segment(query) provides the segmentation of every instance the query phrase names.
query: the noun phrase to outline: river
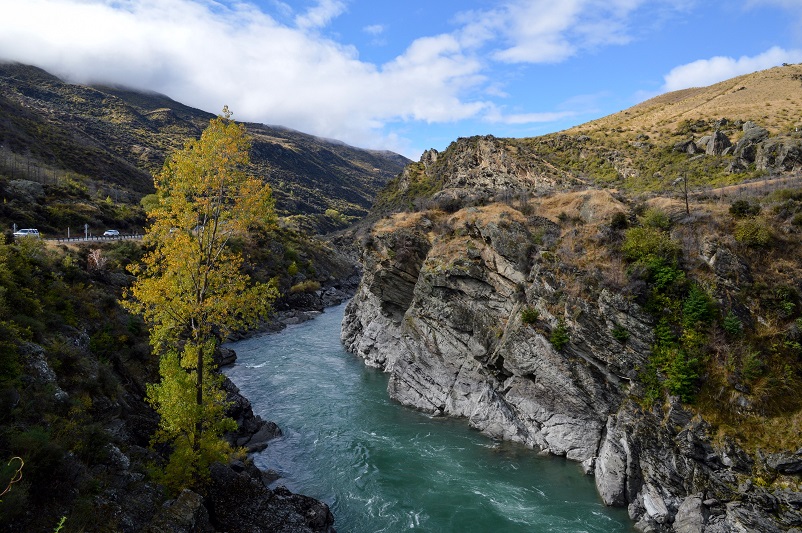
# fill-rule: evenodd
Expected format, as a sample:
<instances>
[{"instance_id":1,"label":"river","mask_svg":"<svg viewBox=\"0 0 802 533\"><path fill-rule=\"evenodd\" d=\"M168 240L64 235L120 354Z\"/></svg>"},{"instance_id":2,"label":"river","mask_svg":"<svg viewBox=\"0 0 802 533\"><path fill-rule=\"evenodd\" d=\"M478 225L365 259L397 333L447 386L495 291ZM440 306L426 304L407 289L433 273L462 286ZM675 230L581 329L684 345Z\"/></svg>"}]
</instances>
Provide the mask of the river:
<instances>
[{"instance_id":1,"label":"river","mask_svg":"<svg viewBox=\"0 0 802 533\"><path fill-rule=\"evenodd\" d=\"M605 507L596 493L592 477L584 476L578 464L556 457L544 457L518 444L493 440L468 427L466 420L432 417L397 404L387 397L387 376L343 350L339 338L344 305L330 308L317 319L279 331L226 345L237 352L237 363L224 371L251 402L255 413L278 424L285 434L253 458L258 468L275 471L282 477L275 483L326 502L331 507L339 533L397 532L410 531L477 533L492 532L633 532L625 510Z\"/></svg>"}]
</instances>

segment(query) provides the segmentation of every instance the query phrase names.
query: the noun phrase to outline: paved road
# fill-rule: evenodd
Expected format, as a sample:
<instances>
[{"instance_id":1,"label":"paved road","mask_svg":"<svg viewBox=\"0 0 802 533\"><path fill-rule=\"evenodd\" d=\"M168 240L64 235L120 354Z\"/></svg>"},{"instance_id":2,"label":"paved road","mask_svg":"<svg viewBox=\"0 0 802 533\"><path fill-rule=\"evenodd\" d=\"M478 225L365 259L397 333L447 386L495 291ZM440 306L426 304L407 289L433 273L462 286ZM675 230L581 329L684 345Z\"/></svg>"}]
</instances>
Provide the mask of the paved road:
<instances>
[{"instance_id":1,"label":"paved road","mask_svg":"<svg viewBox=\"0 0 802 533\"><path fill-rule=\"evenodd\" d=\"M128 240L141 240L143 236L140 233L135 235L104 236L75 237L65 238L48 238L44 240L52 242L67 243L71 243L95 241L105 241Z\"/></svg>"}]
</instances>

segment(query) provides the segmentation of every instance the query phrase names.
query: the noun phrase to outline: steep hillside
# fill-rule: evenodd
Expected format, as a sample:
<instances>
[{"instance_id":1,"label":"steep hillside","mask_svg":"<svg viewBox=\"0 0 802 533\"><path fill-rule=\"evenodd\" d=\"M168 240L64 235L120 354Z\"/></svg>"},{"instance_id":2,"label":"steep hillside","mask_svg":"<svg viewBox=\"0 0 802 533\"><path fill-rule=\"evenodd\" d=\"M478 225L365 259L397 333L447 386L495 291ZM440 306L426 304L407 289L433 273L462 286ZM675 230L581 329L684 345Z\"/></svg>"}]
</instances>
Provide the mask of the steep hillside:
<instances>
[{"instance_id":1,"label":"steep hillside","mask_svg":"<svg viewBox=\"0 0 802 533\"><path fill-rule=\"evenodd\" d=\"M773 134L790 133L802 126L802 102L799 97L802 90L802 64L782 66L737 77L707 87L693 88L662 94L623 111L570 129L566 133L588 133L600 130L624 130L620 133L645 134L658 139L664 136L671 136L683 123L701 121L712 122L723 118L749 120L759 123Z\"/></svg>"},{"instance_id":2,"label":"steep hillside","mask_svg":"<svg viewBox=\"0 0 802 533\"><path fill-rule=\"evenodd\" d=\"M344 319L342 337L349 350L390 374L388 393L400 402L434 414L460 416L485 433L581 462L607 505L626 506L640 531L789 531L802 526L802 404L796 391L802 386L802 139L794 132L772 130L779 115L754 114L754 106L716 108L716 98L704 97L704 114L694 115L687 100L717 91L711 88L666 95L639 109L651 118L673 116L669 106L688 106L663 132L620 121L636 114L636 108L567 132L529 139L498 139L490 136L456 140L445 152L429 151L380 192L370 228L359 238L365 275ZM754 74L737 83L770 94L773 84L784 87L797 65ZM784 93L796 105L802 103L802 92Z\"/></svg>"},{"instance_id":3,"label":"steep hillside","mask_svg":"<svg viewBox=\"0 0 802 533\"><path fill-rule=\"evenodd\" d=\"M261 473L250 463L239 461L231 468L218 464L213 467L206 495L189 491L171 495L152 475L154 467L164 463L170 448L150 445L159 423L158 415L145 400L147 386L159 378L158 359L152 355L144 322L124 310L118 301L131 279L124 266L140 260L143 251L135 241L97 242L55 246L36 239L24 239L12 244L0 242L0 493L0 531L54 531L61 522L65 531L126 532L279 530L291 523L293 532L331 531L332 517L326 505L283 489L269 490ZM269 253L274 263L251 264L252 274L261 279L282 275L293 260L303 265L293 275L321 288L321 284L301 272L314 269L324 284L319 292L331 299L339 294L334 276L345 278L351 272L349 264L318 248L306 256L302 243L294 242L294 249L284 248L280 237L261 234L258 247L245 247L247 257ZM225 385L230 405L227 415L239 423L239 430L227 436L230 442L250 451L262 448L281 431L253 414L250 404L229 381ZM305 304L320 302L312 292L287 290L294 299L305 297Z\"/></svg>"},{"instance_id":4,"label":"steep hillside","mask_svg":"<svg viewBox=\"0 0 802 533\"><path fill-rule=\"evenodd\" d=\"M166 156L200 134L212 115L176 102L163 95L105 86L81 86L67 83L35 67L6 63L0 65L0 172L10 180L30 180L45 185L76 183L87 190L89 196L109 197L116 202L136 204L142 196L152 191L152 173L160 170ZM301 215L290 223L309 231L325 231L342 227L366 214L376 192L409 161L391 152L365 150L283 128L248 123L249 132L253 135L252 172L269 181L274 188L279 215ZM21 221L8 219L2 223Z\"/></svg>"},{"instance_id":5,"label":"steep hillside","mask_svg":"<svg viewBox=\"0 0 802 533\"><path fill-rule=\"evenodd\" d=\"M802 106L802 65L789 65L743 76L705 88L691 89L664 94L621 112L561 132L533 138L505 139L488 136L458 139L441 153L435 150L427 151L419 162L411 164L378 195L374 210L377 215L436 204L443 206L485 202L521 193L530 195L577 187L602 187L637 193L683 194L686 182L691 194L710 194L714 189L761 179L796 178L802 166Z\"/></svg>"}]
</instances>

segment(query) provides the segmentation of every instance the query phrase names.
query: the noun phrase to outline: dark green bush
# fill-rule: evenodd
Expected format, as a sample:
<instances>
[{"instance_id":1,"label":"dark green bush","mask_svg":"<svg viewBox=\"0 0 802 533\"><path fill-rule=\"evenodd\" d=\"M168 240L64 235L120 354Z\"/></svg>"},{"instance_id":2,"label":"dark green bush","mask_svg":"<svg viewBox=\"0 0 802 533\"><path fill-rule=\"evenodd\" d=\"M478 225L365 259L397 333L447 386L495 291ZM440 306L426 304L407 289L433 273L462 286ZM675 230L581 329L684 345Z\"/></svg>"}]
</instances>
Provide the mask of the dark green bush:
<instances>
[{"instance_id":1,"label":"dark green bush","mask_svg":"<svg viewBox=\"0 0 802 533\"><path fill-rule=\"evenodd\" d=\"M669 264L661 258L652 258L652 262L646 265L648 270L649 278L656 290L663 291L668 289L675 285L681 284L685 279L685 273L673 264Z\"/></svg>"},{"instance_id":2,"label":"dark green bush","mask_svg":"<svg viewBox=\"0 0 802 533\"><path fill-rule=\"evenodd\" d=\"M528 324L530 325L536 323L540 316L540 312L535 308L530 306L527 306L522 309L521 314L521 319L524 324Z\"/></svg>"},{"instance_id":3,"label":"dark green bush","mask_svg":"<svg viewBox=\"0 0 802 533\"><path fill-rule=\"evenodd\" d=\"M741 374L744 380L749 381L753 381L762 375L765 371L765 367L759 353L756 351L750 351L744 355L742 359L741 370Z\"/></svg>"},{"instance_id":4,"label":"dark green bush","mask_svg":"<svg viewBox=\"0 0 802 533\"><path fill-rule=\"evenodd\" d=\"M740 319L731 311L727 315L723 320L721 324L725 332L731 337L740 337L743 333L743 325Z\"/></svg>"},{"instance_id":5,"label":"dark green bush","mask_svg":"<svg viewBox=\"0 0 802 533\"><path fill-rule=\"evenodd\" d=\"M737 218L753 217L759 214L761 210L760 204L752 203L747 200L737 200L732 203L729 209L730 214L734 217Z\"/></svg>"},{"instance_id":6,"label":"dark green bush","mask_svg":"<svg viewBox=\"0 0 802 533\"><path fill-rule=\"evenodd\" d=\"M666 388L673 394L679 396L682 401L686 403L692 402L694 398L696 390L696 383L699 377L699 362L697 358L689 356L684 350L677 350L672 352L672 356L666 368Z\"/></svg>"},{"instance_id":7,"label":"dark green bush","mask_svg":"<svg viewBox=\"0 0 802 533\"><path fill-rule=\"evenodd\" d=\"M622 344L626 343L630 336L630 333L623 327L617 324L616 324L612 330L611 333L614 339Z\"/></svg>"},{"instance_id":8,"label":"dark green bush","mask_svg":"<svg viewBox=\"0 0 802 533\"><path fill-rule=\"evenodd\" d=\"M684 328L688 329L692 329L709 324L714 317L715 311L715 302L703 290L696 285L693 285L683 304L683 316L682 323Z\"/></svg>"},{"instance_id":9,"label":"dark green bush","mask_svg":"<svg viewBox=\"0 0 802 533\"><path fill-rule=\"evenodd\" d=\"M614 214L611 218L610 225L611 229L616 230L622 230L627 228L629 226L627 217L625 213L619 211Z\"/></svg>"},{"instance_id":10,"label":"dark green bush","mask_svg":"<svg viewBox=\"0 0 802 533\"><path fill-rule=\"evenodd\" d=\"M549 338L550 343L556 348L554 349L561 350L570 340L567 328L562 320L560 320L555 328L553 329Z\"/></svg>"}]
</instances>

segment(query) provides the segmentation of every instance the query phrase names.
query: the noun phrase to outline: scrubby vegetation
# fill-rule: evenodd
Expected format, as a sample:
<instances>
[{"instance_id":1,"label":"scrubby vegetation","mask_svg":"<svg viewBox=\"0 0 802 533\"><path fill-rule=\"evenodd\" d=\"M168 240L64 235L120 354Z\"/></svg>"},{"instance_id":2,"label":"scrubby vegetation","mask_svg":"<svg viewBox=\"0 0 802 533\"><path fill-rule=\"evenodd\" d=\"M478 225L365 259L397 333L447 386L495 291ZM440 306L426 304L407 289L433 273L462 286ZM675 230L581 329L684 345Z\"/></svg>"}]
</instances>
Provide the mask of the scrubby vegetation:
<instances>
[{"instance_id":1,"label":"scrubby vegetation","mask_svg":"<svg viewBox=\"0 0 802 533\"><path fill-rule=\"evenodd\" d=\"M795 448L802 417L802 402L794 391L802 387L802 305L800 231L794 221L801 209L802 189L781 189L768 194L745 187L739 200L727 203L696 200L687 215L683 203L655 198L644 204L629 200L630 215L612 214L605 223L572 222L574 215L553 218L561 224L561 239L553 245L557 272L565 271L563 290L584 292L606 287L622 293L645 308L654 319L654 339L647 365L641 368L635 392L646 405L663 401L666 394L676 395L715 424L722 437L729 435L752 449L756 446L774 450ZM611 332L616 341L626 343L630 335L616 325Z\"/></svg>"},{"instance_id":2,"label":"scrubby vegetation","mask_svg":"<svg viewBox=\"0 0 802 533\"><path fill-rule=\"evenodd\" d=\"M121 286L128 282L121 265L138 258L140 252L124 243L103 244L98 247L48 247L42 241L26 240L16 244L0 244L0 328L2 332L0 351L0 460L4 465L15 455L25 460L21 479L1 498L0 521L7 530L52 531L62 514L68 511L71 530L107 521L114 528L113 508L96 506L96 498L120 489L112 465L121 448L137 459L129 472L146 475L147 448L152 419L142 415L149 410L141 403L141 390L155 375L141 321L123 312L117 303ZM125 436L114 431L116 420L138 418L138 432ZM87 258L94 251L109 259L102 268L90 268ZM4 468L0 484L5 487L12 473Z\"/></svg>"},{"instance_id":3,"label":"scrubby vegetation","mask_svg":"<svg viewBox=\"0 0 802 533\"><path fill-rule=\"evenodd\" d=\"M91 530L98 523L108 524L109 530L119 530L120 509L149 516L169 494L161 489L153 465L163 465L170 448L150 446L159 418L144 401L147 384L158 381L159 364L152 356L144 321L125 312L119 304L123 289L133 281L125 266L139 262L144 249L136 241L98 242L66 246L28 239L8 244L0 243L0 467L0 492L15 473L13 456L23 459L22 479L0 498L0 529L22 531L53 531L62 516L66 516L65 531ZM256 241L240 244L253 278L269 281L275 277L285 293L295 284L310 290L333 275L345 277L351 273L324 244L287 230L260 233ZM301 266L293 276L287 274L287 265L294 261ZM131 460L121 478L121 461Z\"/></svg>"}]
</instances>

